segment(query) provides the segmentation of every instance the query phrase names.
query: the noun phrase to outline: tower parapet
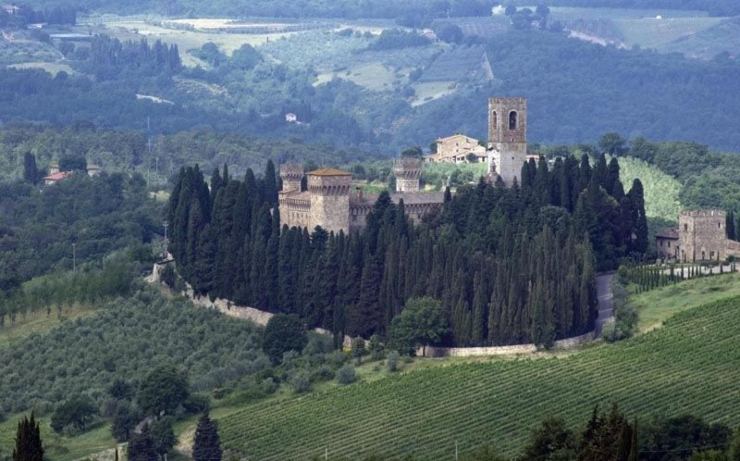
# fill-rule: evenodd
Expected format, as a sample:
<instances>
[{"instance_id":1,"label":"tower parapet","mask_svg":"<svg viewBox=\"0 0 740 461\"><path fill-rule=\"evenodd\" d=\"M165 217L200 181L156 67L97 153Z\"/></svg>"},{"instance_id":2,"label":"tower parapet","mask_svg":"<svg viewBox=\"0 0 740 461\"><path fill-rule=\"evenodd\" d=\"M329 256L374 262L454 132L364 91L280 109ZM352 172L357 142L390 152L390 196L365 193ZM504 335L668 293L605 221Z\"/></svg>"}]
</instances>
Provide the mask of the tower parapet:
<instances>
[{"instance_id":1,"label":"tower parapet","mask_svg":"<svg viewBox=\"0 0 740 461\"><path fill-rule=\"evenodd\" d=\"M516 179L519 183L522 166L527 160L527 99L522 97L489 98L488 114L489 112L488 135L489 139L488 148L492 154L489 168L495 168L495 171L489 171L489 174L496 173L507 186L511 186Z\"/></svg>"},{"instance_id":2,"label":"tower parapet","mask_svg":"<svg viewBox=\"0 0 740 461\"><path fill-rule=\"evenodd\" d=\"M299 192L301 189L301 183L304 176L304 170L302 165L296 164L282 164L280 167L280 177L282 181L282 192Z\"/></svg>"},{"instance_id":3,"label":"tower parapet","mask_svg":"<svg viewBox=\"0 0 740 461\"><path fill-rule=\"evenodd\" d=\"M325 168L308 173L308 190L311 205L310 230L319 225L327 231L337 233L341 231L348 233L349 229L349 203L352 180L352 173L330 168Z\"/></svg>"},{"instance_id":4,"label":"tower parapet","mask_svg":"<svg viewBox=\"0 0 740 461\"><path fill-rule=\"evenodd\" d=\"M393 169L396 180L396 192L418 192L420 189L420 181L422 169L422 164L420 159L412 157L402 157L394 162L394 166Z\"/></svg>"}]
</instances>

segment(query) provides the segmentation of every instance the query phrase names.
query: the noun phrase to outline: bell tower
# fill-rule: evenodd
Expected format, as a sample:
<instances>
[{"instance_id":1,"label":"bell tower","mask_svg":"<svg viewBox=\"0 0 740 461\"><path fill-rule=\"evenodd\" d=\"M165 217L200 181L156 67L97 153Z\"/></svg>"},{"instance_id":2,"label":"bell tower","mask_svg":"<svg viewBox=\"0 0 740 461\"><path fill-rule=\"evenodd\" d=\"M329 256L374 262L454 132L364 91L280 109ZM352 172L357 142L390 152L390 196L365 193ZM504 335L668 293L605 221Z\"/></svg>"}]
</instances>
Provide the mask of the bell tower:
<instances>
[{"instance_id":1,"label":"bell tower","mask_svg":"<svg viewBox=\"0 0 740 461\"><path fill-rule=\"evenodd\" d=\"M527 122L527 100L522 97L510 97L504 98L497 97L489 99L488 110L489 121L488 126L488 148L492 155L489 165L489 174L495 174L501 177L507 187L511 187L514 181L521 182L520 174L523 165L527 160L527 142L526 138Z\"/></svg>"}]
</instances>

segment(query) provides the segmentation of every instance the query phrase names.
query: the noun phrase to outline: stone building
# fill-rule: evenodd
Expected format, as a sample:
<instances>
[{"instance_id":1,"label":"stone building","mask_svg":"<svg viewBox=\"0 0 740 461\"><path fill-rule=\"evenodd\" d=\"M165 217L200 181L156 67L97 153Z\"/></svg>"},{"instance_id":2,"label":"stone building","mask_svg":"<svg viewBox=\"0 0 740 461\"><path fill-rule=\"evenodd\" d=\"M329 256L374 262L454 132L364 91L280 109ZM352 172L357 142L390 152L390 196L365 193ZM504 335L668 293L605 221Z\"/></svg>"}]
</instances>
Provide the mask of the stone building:
<instances>
[{"instance_id":1,"label":"stone building","mask_svg":"<svg viewBox=\"0 0 740 461\"><path fill-rule=\"evenodd\" d=\"M486 148L477 139L460 134L456 134L452 136L436 139L436 152L426 157L425 160L432 163L469 163L471 154L475 157L477 162L486 162L488 158Z\"/></svg>"},{"instance_id":2,"label":"stone building","mask_svg":"<svg viewBox=\"0 0 740 461\"><path fill-rule=\"evenodd\" d=\"M279 197L279 210L281 222L291 227L304 227L312 230L318 225L328 231L347 233L360 230L366 225L366 219L378 198L379 194L365 194L360 186L353 190L351 173L331 168L324 168L307 173L307 191L301 191L301 184L304 174L301 166L285 164L280 166L280 174L283 184ZM413 221L418 222L426 215L441 209L444 199L444 192L420 192L421 160L413 158L403 158L394 163L394 173L396 177L396 191L390 194L391 200L397 204L403 201L406 214Z\"/></svg>"},{"instance_id":3,"label":"stone building","mask_svg":"<svg viewBox=\"0 0 740 461\"><path fill-rule=\"evenodd\" d=\"M662 230L656 234L656 245L659 256L664 259L676 260L680 262L715 261L722 261L727 259L731 256L740 257L740 243L727 239L726 220L726 211L715 209L706 210L685 210L679 216L679 223L678 228Z\"/></svg>"},{"instance_id":4,"label":"stone building","mask_svg":"<svg viewBox=\"0 0 740 461\"><path fill-rule=\"evenodd\" d=\"M519 183L522 166L527 160L527 102L525 98L519 97L510 97L502 98L497 97L489 99L488 115L490 119L488 123L489 177L493 178L500 177L506 186L511 187L515 181Z\"/></svg>"}]
</instances>

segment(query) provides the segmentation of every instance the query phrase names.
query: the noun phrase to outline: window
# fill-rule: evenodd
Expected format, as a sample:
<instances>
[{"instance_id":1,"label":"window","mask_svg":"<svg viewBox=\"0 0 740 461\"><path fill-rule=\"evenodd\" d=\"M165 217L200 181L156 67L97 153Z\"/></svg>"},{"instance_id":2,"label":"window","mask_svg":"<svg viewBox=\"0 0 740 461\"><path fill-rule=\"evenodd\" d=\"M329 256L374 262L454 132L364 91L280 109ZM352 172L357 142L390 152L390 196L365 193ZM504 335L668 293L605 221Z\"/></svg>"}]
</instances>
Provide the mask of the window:
<instances>
[{"instance_id":1,"label":"window","mask_svg":"<svg viewBox=\"0 0 740 461\"><path fill-rule=\"evenodd\" d=\"M718 224L718 229L721 229L722 227L722 223L720 222L716 223Z\"/></svg>"},{"instance_id":2,"label":"window","mask_svg":"<svg viewBox=\"0 0 740 461\"><path fill-rule=\"evenodd\" d=\"M669 240L667 243L667 247L670 248L671 247L671 243Z\"/></svg>"},{"instance_id":3,"label":"window","mask_svg":"<svg viewBox=\"0 0 740 461\"><path fill-rule=\"evenodd\" d=\"M688 224L684 224L684 231L687 232L688 232Z\"/></svg>"},{"instance_id":4,"label":"window","mask_svg":"<svg viewBox=\"0 0 740 461\"><path fill-rule=\"evenodd\" d=\"M710 251L710 259L712 259L713 260L715 256L715 252L714 251Z\"/></svg>"},{"instance_id":5,"label":"window","mask_svg":"<svg viewBox=\"0 0 740 461\"><path fill-rule=\"evenodd\" d=\"M509 115L509 130L515 130L517 129L518 121L518 115L516 111L511 111Z\"/></svg>"},{"instance_id":6,"label":"window","mask_svg":"<svg viewBox=\"0 0 740 461\"><path fill-rule=\"evenodd\" d=\"M493 111L491 115L492 122L492 126L495 130L497 127L497 112L495 111Z\"/></svg>"}]
</instances>

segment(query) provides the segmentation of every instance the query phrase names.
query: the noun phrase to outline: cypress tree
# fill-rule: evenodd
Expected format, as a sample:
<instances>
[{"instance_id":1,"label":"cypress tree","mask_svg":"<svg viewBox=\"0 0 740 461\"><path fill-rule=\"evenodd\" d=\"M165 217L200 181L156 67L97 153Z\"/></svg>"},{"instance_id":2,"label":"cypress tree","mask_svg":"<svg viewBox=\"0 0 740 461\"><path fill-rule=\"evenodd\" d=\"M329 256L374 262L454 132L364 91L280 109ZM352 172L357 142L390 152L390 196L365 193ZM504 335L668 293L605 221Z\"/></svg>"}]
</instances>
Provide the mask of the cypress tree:
<instances>
[{"instance_id":1,"label":"cypress tree","mask_svg":"<svg viewBox=\"0 0 740 461\"><path fill-rule=\"evenodd\" d=\"M36 160L35 156L29 152L25 152L24 157L23 180L31 184L37 184L41 178L41 174L37 167Z\"/></svg>"},{"instance_id":2,"label":"cypress tree","mask_svg":"<svg viewBox=\"0 0 740 461\"><path fill-rule=\"evenodd\" d=\"M648 248L648 226L645 211L644 191L641 181L636 178L634 180L628 196L631 202L633 231L635 238L632 246L632 250L644 255Z\"/></svg>"},{"instance_id":3,"label":"cypress tree","mask_svg":"<svg viewBox=\"0 0 740 461\"><path fill-rule=\"evenodd\" d=\"M40 430L38 422L35 419L35 417L32 413L30 418L24 417L18 424L16 433L15 446L12 456L13 461L43 461L44 450L40 436Z\"/></svg>"},{"instance_id":4,"label":"cypress tree","mask_svg":"<svg viewBox=\"0 0 740 461\"><path fill-rule=\"evenodd\" d=\"M222 451L220 445L220 441L217 426L210 418L208 414L204 413L199 420L197 426L194 439L193 450L193 457L194 461L221 461L222 457Z\"/></svg>"},{"instance_id":5,"label":"cypress tree","mask_svg":"<svg viewBox=\"0 0 740 461\"><path fill-rule=\"evenodd\" d=\"M734 214L735 212L731 211L726 214L726 234L728 239L734 240L738 240L736 230L736 222Z\"/></svg>"}]
</instances>

